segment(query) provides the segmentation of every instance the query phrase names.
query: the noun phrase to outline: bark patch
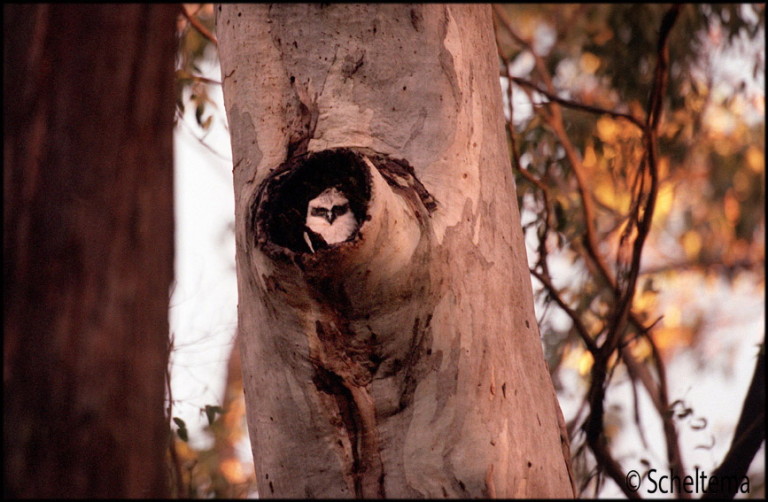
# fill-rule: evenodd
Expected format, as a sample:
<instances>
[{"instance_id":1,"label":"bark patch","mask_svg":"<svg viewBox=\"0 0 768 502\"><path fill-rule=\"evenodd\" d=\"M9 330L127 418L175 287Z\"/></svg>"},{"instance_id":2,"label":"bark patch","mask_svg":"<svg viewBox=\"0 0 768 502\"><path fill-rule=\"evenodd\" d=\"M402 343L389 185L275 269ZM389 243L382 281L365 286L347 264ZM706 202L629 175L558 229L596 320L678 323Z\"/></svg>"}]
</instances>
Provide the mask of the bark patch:
<instances>
[{"instance_id":1,"label":"bark patch","mask_svg":"<svg viewBox=\"0 0 768 502\"><path fill-rule=\"evenodd\" d=\"M372 372L360 363L362 352L350 353L345 349L346 341L352 336L332 323L316 321L316 333L321 345L310 356L315 366L313 382L318 390L334 397L336 402L342 428L346 433L352 449L352 463L350 471L355 489L356 498L385 498L383 478L384 472L380 452L380 440L376 422L376 410L374 402L367 388L372 378Z\"/></svg>"}]
</instances>

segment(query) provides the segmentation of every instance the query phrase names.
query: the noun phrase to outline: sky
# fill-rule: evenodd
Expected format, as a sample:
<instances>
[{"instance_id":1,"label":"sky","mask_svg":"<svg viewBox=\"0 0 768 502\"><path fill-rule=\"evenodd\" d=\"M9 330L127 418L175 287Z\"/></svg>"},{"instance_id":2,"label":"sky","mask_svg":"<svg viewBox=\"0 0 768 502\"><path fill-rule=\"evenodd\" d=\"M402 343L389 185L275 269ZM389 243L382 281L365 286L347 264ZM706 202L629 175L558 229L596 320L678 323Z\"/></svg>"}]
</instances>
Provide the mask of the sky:
<instances>
[{"instance_id":1,"label":"sky","mask_svg":"<svg viewBox=\"0 0 768 502\"><path fill-rule=\"evenodd\" d=\"M191 443L196 446L208 443L201 431L207 420L201 411L207 405L221 405L227 362L235 335L237 294L234 264L235 248L232 227L234 220L234 198L231 174L231 156L220 87L209 85L209 91L220 108L214 111L215 118L207 136L201 140L203 133L195 122L193 111L189 109L175 131L176 282L172 294L169 316L174 346L171 357L171 384L175 416L183 419L189 427ZM218 67L203 63L203 69L209 78L219 80Z\"/></svg>"}]
</instances>

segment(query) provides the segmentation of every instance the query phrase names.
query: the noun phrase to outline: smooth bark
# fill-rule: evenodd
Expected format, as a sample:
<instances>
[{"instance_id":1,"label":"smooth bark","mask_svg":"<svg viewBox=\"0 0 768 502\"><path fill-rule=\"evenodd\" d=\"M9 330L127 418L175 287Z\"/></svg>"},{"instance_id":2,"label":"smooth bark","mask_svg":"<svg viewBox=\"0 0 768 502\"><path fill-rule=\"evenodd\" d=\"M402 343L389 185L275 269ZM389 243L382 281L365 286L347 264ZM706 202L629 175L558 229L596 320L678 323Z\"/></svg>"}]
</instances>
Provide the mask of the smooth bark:
<instances>
[{"instance_id":1,"label":"smooth bark","mask_svg":"<svg viewBox=\"0 0 768 502\"><path fill-rule=\"evenodd\" d=\"M567 436L541 347L505 135L490 6L484 5L316 5L220 5L217 22L225 101L232 135L239 301L239 326L248 418L260 495L271 497L572 497ZM300 229L309 194L323 184L341 184L351 195L363 219L358 239L314 254L301 247Z\"/></svg>"}]
</instances>

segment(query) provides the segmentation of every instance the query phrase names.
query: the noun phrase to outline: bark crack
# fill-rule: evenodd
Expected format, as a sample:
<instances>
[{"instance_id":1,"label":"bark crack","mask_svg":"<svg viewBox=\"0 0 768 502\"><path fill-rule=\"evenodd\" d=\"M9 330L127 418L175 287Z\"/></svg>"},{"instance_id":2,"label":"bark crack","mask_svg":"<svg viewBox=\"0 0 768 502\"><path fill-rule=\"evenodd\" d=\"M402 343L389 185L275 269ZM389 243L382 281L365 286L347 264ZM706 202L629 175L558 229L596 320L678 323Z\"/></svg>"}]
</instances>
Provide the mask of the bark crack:
<instances>
[{"instance_id":1,"label":"bark crack","mask_svg":"<svg viewBox=\"0 0 768 502\"><path fill-rule=\"evenodd\" d=\"M360 361L366 358L363 349L349 351L351 334L339 324L332 322L325 323L318 320L316 324L316 332L320 345L311 357L316 367L315 386L321 391L333 395L336 401L343 429L347 436L352 450L351 464L346 471L352 475L356 498L385 498L384 483L384 471L380 453L380 440L376 420L376 407L367 387L372 379L372 371Z\"/></svg>"}]
</instances>

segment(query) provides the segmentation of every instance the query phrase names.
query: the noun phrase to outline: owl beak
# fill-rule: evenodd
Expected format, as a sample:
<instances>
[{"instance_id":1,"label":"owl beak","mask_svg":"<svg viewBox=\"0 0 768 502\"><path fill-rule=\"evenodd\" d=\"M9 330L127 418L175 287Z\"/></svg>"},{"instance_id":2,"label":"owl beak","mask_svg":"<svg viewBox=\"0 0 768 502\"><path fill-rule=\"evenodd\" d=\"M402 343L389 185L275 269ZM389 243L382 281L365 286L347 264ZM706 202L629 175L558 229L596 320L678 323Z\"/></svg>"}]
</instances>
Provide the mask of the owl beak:
<instances>
[{"instance_id":1,"label":"owl beak","mask_svg":"<svg viewBox=\"0 0 768 502\"><path fill-rule=\"evenodd\" d=\"M333 222L336 218L336 216L333 211L329 211L327 215L326 216L327 221L328 219L329 224L333 224Z\"/></svg>"}]
</instances>

